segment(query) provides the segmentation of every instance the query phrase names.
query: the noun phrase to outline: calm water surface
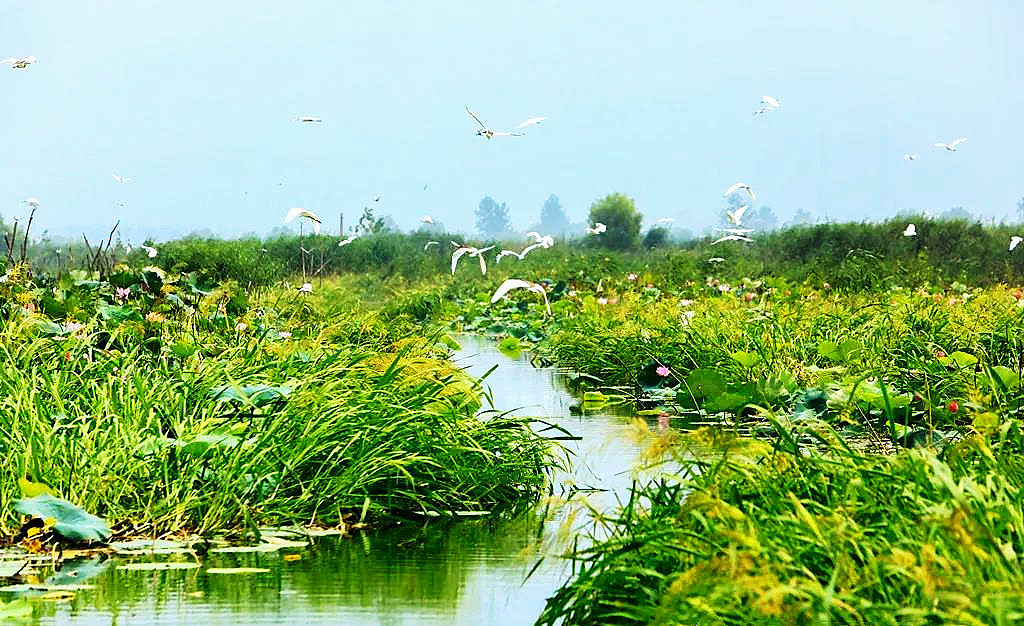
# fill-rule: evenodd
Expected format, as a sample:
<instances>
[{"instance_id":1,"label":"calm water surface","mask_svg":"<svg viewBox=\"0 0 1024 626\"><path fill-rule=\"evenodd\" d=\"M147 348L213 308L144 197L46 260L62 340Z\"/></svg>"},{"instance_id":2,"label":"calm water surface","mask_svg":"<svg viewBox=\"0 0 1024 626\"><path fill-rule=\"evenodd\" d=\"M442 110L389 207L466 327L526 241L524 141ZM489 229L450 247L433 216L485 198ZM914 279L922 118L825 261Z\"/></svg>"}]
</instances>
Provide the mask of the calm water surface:
<instances>
[{"instance_id":1,"label":"calm water surface","mask_svg":"<svg viewBox=\"0 0 1024 626\"><path fill-rule=\"evenodd\" d=\"M569 576L568 566L552 555L552 545L573 520L577 528L585 522L581 517L574 518L569 507L553 506L510 520L474 520L397 528L343 537L316 538L312 547L257 554L210 554L199 569L167 571L129 571L116 569L126 558L85 564L101 572L87 581L95 587L78 592L71 601L35 603L31 624L186 624L194 626L260 624L445 625L529 625L538 617L548 596ZM487 338L460 336L463 347L455 359L473 375L480 376L497 363L499 367L486 378L496 409L545 418L563 426L583 440L566 444L574 451L572 468L555 476L555 495L571 484L611 489L589 496L599 508L610 508L629 486L638 449L628 435L628 419L610 414L570 416L569 406L577 401L566 391L561 376L552 369L533 369L525 354L516 359L501 354ZM270 572L240 575L212 574L205 570L220 567L266 567ZM546 554L545 562L527 579L527 572ZM298 555L298 560L286 560L285 554ZM77 566L69 562L64 571Z\"/></svg>"}]
</instances>

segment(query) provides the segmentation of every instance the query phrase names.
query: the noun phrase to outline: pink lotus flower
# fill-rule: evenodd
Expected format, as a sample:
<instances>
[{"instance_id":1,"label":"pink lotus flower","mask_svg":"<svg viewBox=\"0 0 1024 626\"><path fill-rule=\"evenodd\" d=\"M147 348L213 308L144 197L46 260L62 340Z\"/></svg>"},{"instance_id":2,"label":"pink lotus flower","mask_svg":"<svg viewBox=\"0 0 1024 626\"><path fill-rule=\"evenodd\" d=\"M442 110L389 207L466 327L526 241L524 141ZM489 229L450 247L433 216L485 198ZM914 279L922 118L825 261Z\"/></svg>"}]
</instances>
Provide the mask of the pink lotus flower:
<instances>
[{"instance_id":1,"label":"pink lotus flower","mask_svg":"<svg viewBox=\"0 0 1024 626\"><path fill-rule=\"evenodd\" d=\"M670 369L666 366L662 365L657 367L655 371L656 374L662 377L667 377L670 373Z\"/></svg>"}]
</instances>

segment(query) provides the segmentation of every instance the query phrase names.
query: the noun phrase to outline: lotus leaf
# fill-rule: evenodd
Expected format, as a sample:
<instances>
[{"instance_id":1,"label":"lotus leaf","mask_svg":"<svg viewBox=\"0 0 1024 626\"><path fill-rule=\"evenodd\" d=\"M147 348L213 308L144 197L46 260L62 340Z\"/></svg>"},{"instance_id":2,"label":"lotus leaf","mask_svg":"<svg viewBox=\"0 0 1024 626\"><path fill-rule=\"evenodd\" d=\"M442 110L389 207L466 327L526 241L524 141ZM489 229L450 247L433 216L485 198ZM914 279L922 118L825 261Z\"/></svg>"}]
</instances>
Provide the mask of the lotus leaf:
<instances>
[{"instance_id":1,"label":"lotus leaf","mask_svg":"<svg viewBox=\"0 0 1024 626\"><path fill-rule=\"evenodd\" d=\"M48 494L42 494L34 497L20 499L14 502L14 510L21 514L45 520L52 519L56 521L52 528L60 535L68 539L90 541L104 541L110 537L111 531L106 522L102 519L67 501Z\"/></svg>"}]
</instances>

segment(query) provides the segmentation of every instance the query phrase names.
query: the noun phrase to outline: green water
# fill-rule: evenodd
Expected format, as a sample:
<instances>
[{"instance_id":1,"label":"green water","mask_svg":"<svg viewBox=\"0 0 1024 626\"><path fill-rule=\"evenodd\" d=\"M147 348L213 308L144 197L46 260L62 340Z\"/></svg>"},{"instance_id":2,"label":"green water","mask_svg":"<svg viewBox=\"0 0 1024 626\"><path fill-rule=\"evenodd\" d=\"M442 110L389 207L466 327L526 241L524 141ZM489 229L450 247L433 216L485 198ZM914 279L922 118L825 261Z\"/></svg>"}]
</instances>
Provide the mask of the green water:
<instances>
[{"instance_id":1,"label":"green water","mask_svg":"<svg viewBox=\"0 0 1024 626\"><path fill-rule=\"evenodd\" d=\"M307 548L288 548L272 553L209 553L194 570L136 571L117 568L125 563L160 559L189 560L185 557L136 557L66 563L62 571L97 572L86 580L74 576L74 582L91 585L67 601L31 600L32 616L21 623L90 625L145 624L204 626L253 624L508 625L529 625L540 614L546 599L569 575L568 565L554 556L552 546L572 535L565 532L586 522L582 516L572 516L573 505L548 504L514 520L478 519L407 526L340 537L315 537ZM610 489L587 496L599 508L611 507L632 481L631 465L638 451L626 435L628 420L615 414L570 416L569 405L577 401L566 392L556 371L531 367L526 356L513 358L500 354L489 340L466 335L457 361L476 376L499 364L486 381L496 408L524 415L548 417L583 439L569 444L573 452L573 468L554 477L554 495L566 494L570 485ZM210 574L209 568L262 567L266 572L243 574ZM12 594L0 594L0 599L11 600ZM542 556L543 562L527 577Z\"/></svg>"}]
</instances>

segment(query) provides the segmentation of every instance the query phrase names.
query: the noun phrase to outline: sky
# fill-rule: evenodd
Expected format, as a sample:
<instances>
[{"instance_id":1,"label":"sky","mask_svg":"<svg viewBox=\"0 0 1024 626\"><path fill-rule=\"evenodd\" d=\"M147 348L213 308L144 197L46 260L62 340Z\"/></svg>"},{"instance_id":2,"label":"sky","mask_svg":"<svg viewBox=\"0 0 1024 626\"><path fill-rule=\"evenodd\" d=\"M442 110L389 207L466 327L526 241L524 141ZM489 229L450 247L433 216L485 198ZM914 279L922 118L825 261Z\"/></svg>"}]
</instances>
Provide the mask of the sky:
<instances>
[{"instance_id":1,"label":"sky","mask_svg":"<svg viewBox=\"0 0 1024 626\"><path fill-rule=\"evenodd\" d=\"M476 207L485 195L508 205L515 229L537 223L543 202L554 193L572 221L584 221L593 202L615 191L632 197L648 226L664 216L695 232L719 223L729 185L746 181L783 223L803 208L821 221L881 220L910 211L937 214L957 206L984 220L1018 222L1017 203L1024 195L1021 44L1024 4L1015 0L968 1L916 0L717 2L682 1L428 2L249 1L49 0L7 6L0 21L0 58L34 55L39 60L23 70L0 64L0 213L7 222L27 215L26 197L40 200L31 234L103 237L117 221L126 240L167 239L202 230L226 237L271 233L291 207L306 207L322 216L327 231L354 224L366 205L411 231L427 213L454 232L473 233ZM494 130L510 130L530 116L548 117L521 137L480 137L467 105ZM754 115L764 94L776 97L782 106L763 115ZM955 153L932 146L968 137ZM298 116L322 117L323 123L303 124Z\"/></svg>"}]
</instances>

